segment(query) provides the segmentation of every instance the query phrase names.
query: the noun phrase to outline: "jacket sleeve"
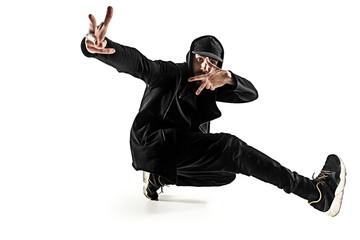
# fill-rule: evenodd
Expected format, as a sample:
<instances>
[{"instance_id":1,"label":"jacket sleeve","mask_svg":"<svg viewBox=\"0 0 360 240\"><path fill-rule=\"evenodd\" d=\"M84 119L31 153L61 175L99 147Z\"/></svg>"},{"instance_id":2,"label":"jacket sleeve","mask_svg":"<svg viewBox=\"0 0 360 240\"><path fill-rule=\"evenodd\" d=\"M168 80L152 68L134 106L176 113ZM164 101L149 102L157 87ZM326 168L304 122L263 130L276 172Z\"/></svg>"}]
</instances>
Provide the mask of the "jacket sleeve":
<instances>
[{"instance_id":1,"label":"jacket sleeve","mask_svg":"<svg viewBox=\"0 0 360 240\"><path fill-rule=\"evenodd\" d=\"M216 97L216 101L234 103L241 103L250 102L257 99L258 97L258 93L256 89L251 82L246 79L239 76L230 71L232 76L235 81L235 85L234 86L230 85L224 85L224 86L217 89Z\"/></svg>"},{"instance_id":2,"label":"jacket sleeve","mask_svg":"<svg viewBox=\"0 0 360 240\"><path fill-rule=\"evenodd\" d=\"M176 67L176 64L159 60L155 61L150 60L144 56L141 52L134 48L125 46L114 42L107 38L107 48L113 48L117 51L113 54L94 54L87 51L85 44L85 37L81 43L81 49L83 53L86 57L92 57L97 59L115 68L118 72L125 73L129 74L137 78L141 79L150 86L154 86L163 84L165 80L171 78L169 75L173 75L179 71L174 71Z\"/></svg>"}]
</instances>

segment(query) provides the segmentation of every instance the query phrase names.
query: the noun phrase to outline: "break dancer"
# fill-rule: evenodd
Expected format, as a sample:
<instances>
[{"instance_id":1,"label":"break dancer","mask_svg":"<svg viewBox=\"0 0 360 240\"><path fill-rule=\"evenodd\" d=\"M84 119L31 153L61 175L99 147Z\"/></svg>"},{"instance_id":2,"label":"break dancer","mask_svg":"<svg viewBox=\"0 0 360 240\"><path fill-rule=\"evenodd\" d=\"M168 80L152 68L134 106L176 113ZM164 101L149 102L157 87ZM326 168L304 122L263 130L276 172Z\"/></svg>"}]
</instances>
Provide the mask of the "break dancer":
<instances>
[{"instance_id":1,"label":"break dancer","mask_svg":"<svg viewBox=\"0 0 360 240\"><path fill-rule=\"evenodd\" d=\"M288 193L292 193L308 201L311 206L331 216L336 216L340 210L345 183L346 171L343 163L340 158L333 154L329 155L321 172L315 179L310 179L290 170L268 156L247 144L236 136L224 133L209 133L210 121L220 117L221 113L215 102L244 103L258 99L258 92L250 81L230 71L222 69L224 57L224 48L218 39L209 35L199 37L192 42L184 63L176 63L161 60L151 61L136 49L119 44L105 37L113 12L112 7L108 7L104 22L97 26L95 17L90 14L90 29L86 36L81 43L81 49L85 56L95 58L113 67L119 72L129 74L144 81L146 86L140 108L131 129L130 143L134 169L144 171L144 195L151 200L158 200L158 191L162 186L173 184L179 186L219 186L231 183L239 173L253 177L276 186Z\"/></svg>"}]
</instances>

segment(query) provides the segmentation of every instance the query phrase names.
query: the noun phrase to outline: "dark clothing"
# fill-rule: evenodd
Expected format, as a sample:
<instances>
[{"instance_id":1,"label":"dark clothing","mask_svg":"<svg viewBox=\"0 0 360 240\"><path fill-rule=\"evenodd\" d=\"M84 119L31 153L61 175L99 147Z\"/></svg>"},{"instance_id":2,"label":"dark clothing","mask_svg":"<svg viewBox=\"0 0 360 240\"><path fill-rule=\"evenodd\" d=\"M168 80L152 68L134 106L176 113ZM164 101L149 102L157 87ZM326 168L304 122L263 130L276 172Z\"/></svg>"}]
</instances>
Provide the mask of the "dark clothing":
<instances>
[{"instance_id":1,"label":"dark clothing","mask_svg":"<svg viewBox=\"0 0 360 240\"><path fill-rule=\"evenodd\" d=\"M308 199L309 195L314 189L311 180L291 171L261 152L247 144L235 136L224 133L215 134L207 133L205 138L203 133L178 132L178 148L176 151L177 173L176 185L181 186L220 186L232 182L235 178L237 172L248 176L252 176L263 181L274 185L288 193L294 193L303 198Z\"/></svg>"},{"instance_id":2,"label":"dark clothing","mask_svg":"<svg viewBox=\"0 0 360 240\"><path fill-rule=\"evenodd\" d=\"M176 181L176 162L174 156L174 151L177 146L177 131L187 131L209 133L209 121L221 117L221 113L216 104L216 101L239 103L249 102L256 99L258 95L254 86L247 80L233 73L232 76L235 81L235 86L226 85L213 91L205 90L198 96L194 95L198 86L194 83L189 83L187 79L193 75L188 62L177 64L170 62L149 60L136 49L124 46L107 39L107 48L113 48L117 51L111 55L89 53L86 49L84 39L82 43L82 51L86 56L95 58L113 67L118 71L130 74L135 77L141 79L146 83L146 87L139 111L134 121L131 131L130 142L134 169L143 170L161 175L173 181Z\"/></svg>"},{"instance_id":3,"label":"dark clothing","mask_svg":"<svg viewBox=\"0 0 360 240\"><path fill-rule=\"evenodd\" d=\"M283 167L277 162L248 145L236 137L229 134L209 134L210 121L222 115L215 102L245 103L255 100L258 96L257 91L251 82L231 72L232 77L235 81L235 86L225 85L213 91L204 89L199 96L194 95L198 85L188 82L188 78L193 75L192 67L193 52L192 45L187 56L187 62L177 64L170 62L149 60L136 49L124 46L107 39L107 47L116 49L115 54L108 55L102 54L92 54L87 51L83 39L82 50L87 57L93 57L113 67L118 71L130 74L135 77L141 79L146 83L146 87L139 111L131 129L130 143L133 160L133 167L137 170L142 170L160 175L180 186L218 186L230 183L235 179L235 174L240 173L258 178L285 190L306 198L310 190L311 181Z\"/></svg>"}]
</instances>

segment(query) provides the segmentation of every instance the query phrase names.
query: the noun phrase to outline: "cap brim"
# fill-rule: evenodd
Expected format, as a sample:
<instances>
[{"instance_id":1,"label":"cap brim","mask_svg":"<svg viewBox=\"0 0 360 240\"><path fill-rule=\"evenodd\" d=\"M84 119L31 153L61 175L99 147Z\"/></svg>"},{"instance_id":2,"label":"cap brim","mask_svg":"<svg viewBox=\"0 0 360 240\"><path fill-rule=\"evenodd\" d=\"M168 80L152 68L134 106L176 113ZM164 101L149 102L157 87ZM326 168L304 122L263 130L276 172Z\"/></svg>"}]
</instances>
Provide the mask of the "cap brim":
<instances>
[{"instance_id":1,"label":"cap brim","mask_svg":"<svg viewBox=\"0 0 360 240\"><path fill-rule=\"evenodd\" d=\"M221 62L223 61L221 58L213 53L200 51L192 51L192 53L201 55L202 56L208 57L212 58Z\"/></svg>"}]
</instances>

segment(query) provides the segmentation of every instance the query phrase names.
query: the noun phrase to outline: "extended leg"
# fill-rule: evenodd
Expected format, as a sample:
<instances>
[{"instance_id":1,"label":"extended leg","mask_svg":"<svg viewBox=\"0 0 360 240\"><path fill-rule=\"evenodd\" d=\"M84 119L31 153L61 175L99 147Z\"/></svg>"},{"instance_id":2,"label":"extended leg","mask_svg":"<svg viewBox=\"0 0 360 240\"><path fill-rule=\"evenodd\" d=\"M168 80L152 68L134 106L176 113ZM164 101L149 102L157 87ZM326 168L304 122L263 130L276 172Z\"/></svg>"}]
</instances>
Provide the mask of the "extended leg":
<instances>
[{"instance_id":1,"label":"extended leg","mask_svg":"<svg viewBox=\"0 0 360 240\"><path fill-rule=\"evenodd\" d=\"M335 155L329 155L323 169L317 178L312 180L286 168L276 161L263 153L252 147L233 135L221 133L222 134L209 134L191 133L180 133L177 139L177 149L174 155L177 165L177 178L175 184L179 186L218 186L230 183L235 179L235 174L239 173L254 177L258 179L276 186L288 193L293 193L298 196L307 200L315 208L332 216L336 216L340 209L345 185L346 171L343 162Z\"/></svg>"},{"instance_id":2,"label":"extended leg","mask_svg":"<svg viewBox=\"0 0 360 240\"><path fill-rule=\"evenodd\" d=\"M310 179L288 169L284 167L279 163L263 153L252 147L245 144L242 148L243 153L240 158L236 160L238 165L237 167L237 171L244 174L251 176L263 181L274 185L283 190L287 193L293 193L303 198L308 200L317 194Z\"/></svg>"},{"instance_id":3,"label":"extended leg","mask_svg":"<svg viewBox=\"0 0 360 240\"><path fill-rule=\"evenodd\" d=\"M312 197L312 194L318 194L309 178L304 177L284 167L279 163L261 152L250 146L235 136L228 134L220 133L222 134L184 134L181 138L181 152L177 153L178 159L178 185L185 185L200 186L205 184L201 181L201 177L218 180L218 184L209 182L209 184L218 185L222 185L231 182L234 178L232 174L239 173L254 177L263 181L274 185L282 189L288 193L293 193L307 200Z\"/></svg>"}]
</instances>

